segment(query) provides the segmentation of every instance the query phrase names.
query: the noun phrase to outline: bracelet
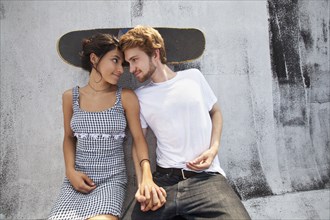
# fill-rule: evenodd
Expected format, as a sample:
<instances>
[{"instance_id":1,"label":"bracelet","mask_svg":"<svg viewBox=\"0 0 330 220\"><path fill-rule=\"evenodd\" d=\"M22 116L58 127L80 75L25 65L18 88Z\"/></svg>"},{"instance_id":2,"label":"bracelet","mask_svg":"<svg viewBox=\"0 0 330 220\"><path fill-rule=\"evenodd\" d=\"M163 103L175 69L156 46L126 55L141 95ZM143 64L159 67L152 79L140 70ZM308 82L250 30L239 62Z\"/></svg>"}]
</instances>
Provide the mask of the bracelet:
<instances>
[{"instance_id":1,"label":"bracelet","mask_svg":"<svg viewBox=\"0 0 330 220\"><path fill-rule=\"evenodd\" d=\"M144 161L148 161L150 165L150 160L148 159L142 159L140 162L140 168L142 165L143 160Z\"/></svg>"}]
</instances>

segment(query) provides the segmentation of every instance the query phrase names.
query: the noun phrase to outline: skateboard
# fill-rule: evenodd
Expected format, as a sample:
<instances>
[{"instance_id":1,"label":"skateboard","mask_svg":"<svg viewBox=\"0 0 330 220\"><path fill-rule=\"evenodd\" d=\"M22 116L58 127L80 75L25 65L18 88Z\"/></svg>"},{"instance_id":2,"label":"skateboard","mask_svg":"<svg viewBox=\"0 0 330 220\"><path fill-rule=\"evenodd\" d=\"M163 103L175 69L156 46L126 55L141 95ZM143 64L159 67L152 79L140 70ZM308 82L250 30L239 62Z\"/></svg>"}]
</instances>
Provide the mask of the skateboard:
<instances>
[{"instance_id":1,"label":"skateboard","mask_svg":"<svg viewBox=\"0 0 330 220\"><path fill-rule=\"evenodd\" d=\"M164 40L168 64L174 65L176 64L180 64L192 61L198 58L203 54L205 47L205 38L203 32L197 29L193 28L177 28L155 27L159 32L162 36ZM81 67L81 63L79 53L82 50L81 45L82 39L90 37L97 33L105 33L110 34L118 38L132 28L106 28L104 29L99 29L81 30L69 32L60 37L57 43L57 49L58 53L63 60L67 63L77 67Z\"/></svg>"}]
</instances>

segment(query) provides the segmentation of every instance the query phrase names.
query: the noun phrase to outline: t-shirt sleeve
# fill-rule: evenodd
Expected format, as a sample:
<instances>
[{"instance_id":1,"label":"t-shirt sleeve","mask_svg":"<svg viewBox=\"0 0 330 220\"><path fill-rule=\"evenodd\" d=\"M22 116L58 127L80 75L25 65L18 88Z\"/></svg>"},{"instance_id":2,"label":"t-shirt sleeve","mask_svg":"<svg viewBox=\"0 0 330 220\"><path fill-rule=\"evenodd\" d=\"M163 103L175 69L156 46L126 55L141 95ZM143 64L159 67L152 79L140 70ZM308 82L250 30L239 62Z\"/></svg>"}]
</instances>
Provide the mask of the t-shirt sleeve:
<instances>
[{"instance_id":1,"label":"t-shirt sleeve","mask_svg":"<svg viewBox=\"0 0 330 220\"><path fill-rule=\"evenodd\" d=\"M215 103L217 102L217 98L214 93L210 86L201 72L198 69L199 75L199 80L203 97L204 98L204 102L208 110L210 111Z\"/></svg>"},{"instance_id":2,"label":"t-shirt sleeve","mask_svg":"<svg viewBox=\"0 0 330 220\"><path fill-rule=\"evenodd\" d=\"M143 128L147 128L148 126L148 125L143 115L142 110L140 105L140 119L141 127ZM134 90L134 91L138 98L138 99L140 103L140 89L142 88L138 88Z\"/></svg>"},{"instance_id":3,"label":"t-shirt sleeve","mask_svg":"<svg viewBox=\"0 0 330 220\"><path fill-rule=\"evenodd\" d=\"M147 128L148 126L148 125L145 119L142 114L143 113L140 113L140 117L141 125L142 128Z\"/></svg>"}]
</instances>

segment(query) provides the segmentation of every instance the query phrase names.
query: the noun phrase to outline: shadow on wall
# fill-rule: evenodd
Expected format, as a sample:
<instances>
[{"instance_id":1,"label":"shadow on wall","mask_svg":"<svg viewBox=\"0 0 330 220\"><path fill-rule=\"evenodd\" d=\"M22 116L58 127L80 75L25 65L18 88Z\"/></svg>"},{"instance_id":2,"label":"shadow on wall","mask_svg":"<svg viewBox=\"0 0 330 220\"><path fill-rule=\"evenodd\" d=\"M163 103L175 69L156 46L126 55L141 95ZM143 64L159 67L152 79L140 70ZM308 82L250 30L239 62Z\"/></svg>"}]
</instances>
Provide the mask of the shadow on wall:
<instances>
[{"instance_id":1,"label":"shadow on wall","mask_svg":"<svg viewBox=\"0 0 330 220\"><path fill-rule=\"evenodd\" d=\"M316 7L312 1L302 1L268 0L270 44L273 76L274 106L274 115L276 122L276 128L278 132L277 148L281 174L289 183L288 191L299 191L329 188L330 168L330 160L329 149L330 145L329 134L329 112L330 92L328 55L329 19L328 5L327 1L320 2Z\"/></svg>"}]
</instances>

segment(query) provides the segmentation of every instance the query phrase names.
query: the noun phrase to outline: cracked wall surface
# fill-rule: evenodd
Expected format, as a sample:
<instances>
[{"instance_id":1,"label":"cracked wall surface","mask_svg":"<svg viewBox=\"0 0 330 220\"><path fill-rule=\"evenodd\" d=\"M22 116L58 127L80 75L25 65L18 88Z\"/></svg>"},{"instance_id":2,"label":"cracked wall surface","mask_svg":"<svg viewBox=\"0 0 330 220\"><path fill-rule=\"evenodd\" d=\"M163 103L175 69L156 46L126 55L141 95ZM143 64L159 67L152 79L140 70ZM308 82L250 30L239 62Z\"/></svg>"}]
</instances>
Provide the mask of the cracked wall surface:
<instances>
[{"instance_id":1,"label":"cracked wall surface","mask_svg":"<svg viewBox=\"0 0 330 220\"><path fill-rule=\"evenodd\" d=\"M77 85L83 86L87 82L88 74L82 70L64 63L56 52L57 40L69 31L99 28L124 28L142 24L158 27L197 28L205 34L206 44L203 56L192 62L171 66L176 71L190 67L200 69L217 96L223 113L224 124L219 155L221 165L235 190L243 200L270 195L280 195L292 192L329 188L330 160L329 152L330 132L329 11L329 1L282 1L145 1L141 0L121 1L12 1L0 1L0 34L1 38L0 93L1 140L0 157L0 218L23 219L35 219L46 218L59 191L64 175L64 165L62 151L63 130L61 96L64 91ZM124 146L128 168L129 184L126 206L134 194L136 185L130 151L131 138L129 134ZM134 89L140 85L127 71L119 81L122 86ZM154 158L155 137L150 131L147 136L150 145L151 157Z\"/></svg>"}]
</instances>

